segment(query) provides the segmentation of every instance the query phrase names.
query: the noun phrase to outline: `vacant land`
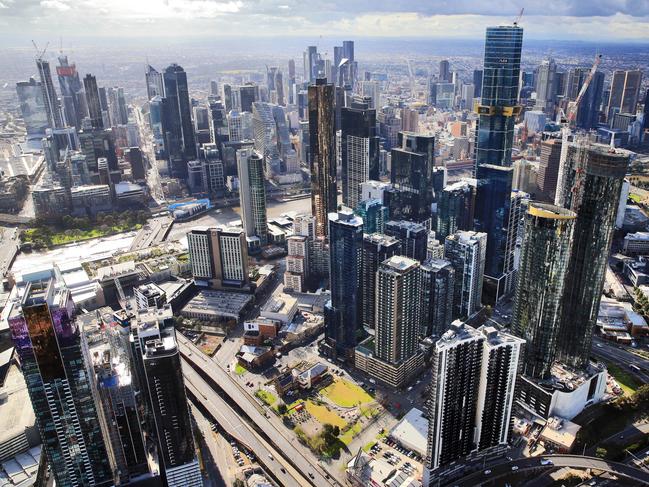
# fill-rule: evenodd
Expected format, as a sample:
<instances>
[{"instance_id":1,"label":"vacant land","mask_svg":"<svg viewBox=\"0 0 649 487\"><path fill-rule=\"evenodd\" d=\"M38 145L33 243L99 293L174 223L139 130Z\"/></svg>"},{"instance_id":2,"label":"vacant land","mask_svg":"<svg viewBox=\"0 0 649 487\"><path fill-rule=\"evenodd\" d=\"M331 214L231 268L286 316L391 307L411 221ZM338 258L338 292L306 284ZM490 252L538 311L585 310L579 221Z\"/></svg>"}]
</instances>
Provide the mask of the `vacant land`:
<instances>
[{"instance_id":1,"label":"vacant land","mask_svg":"<svg viewBox=\"0 0 649 487\"><path fill-rule=\"evenodd\" d=\"M321 390L320 393L338 406L348 408L372 402L374 399L364 390L361 387L354 384L343 379L335 379L333 383Z\"/></svg>"}]
</instances>

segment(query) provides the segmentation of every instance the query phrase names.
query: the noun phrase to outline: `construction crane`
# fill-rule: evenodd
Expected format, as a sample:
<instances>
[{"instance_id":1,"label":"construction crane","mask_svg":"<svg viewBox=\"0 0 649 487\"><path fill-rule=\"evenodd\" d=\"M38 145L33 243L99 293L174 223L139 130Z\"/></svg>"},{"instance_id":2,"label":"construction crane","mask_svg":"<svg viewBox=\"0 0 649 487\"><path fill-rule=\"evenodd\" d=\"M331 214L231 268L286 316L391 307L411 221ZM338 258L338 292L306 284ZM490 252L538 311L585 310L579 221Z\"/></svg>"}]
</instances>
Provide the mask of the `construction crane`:
<instances>
[{"instance_id":1,"label":"construction crane","mask_svg":"<svg viewBox=\"0 0 649 487\"><path fill-rule=\"evenodd\" d=\"M578 95L574 101L569 102L567 109L567 122L569 125L573 125L576 119L577 112L581 101L587 90L595 74L600 63L601 63L602 55L598 53L588 75L583 83Z\"/></svg>"},{"instance_id":2,"label":"construction crane","mask_svg":"<svg viewBox=\"0 0 649 487\"><path fill-rule=\"evenodd\" d=\"M32 41L31 41L36 51L37 56L36 59L42 59L49 46L49 40L46 44L42 51L39 51L39 49L37 45L33 39Z\"/></svg>"},{"instance_id":3,"label":"construction crane","mask_svg":"<svg viewBox=\"0 0 649 487\"><path fill-rule=\"evenodd\" d=\"M513 24L514 26L518 26L522 17L524 13L524 8L521 8L521 9L518 16L517 17L514 21Z\"/></svg>"}]
</instances>

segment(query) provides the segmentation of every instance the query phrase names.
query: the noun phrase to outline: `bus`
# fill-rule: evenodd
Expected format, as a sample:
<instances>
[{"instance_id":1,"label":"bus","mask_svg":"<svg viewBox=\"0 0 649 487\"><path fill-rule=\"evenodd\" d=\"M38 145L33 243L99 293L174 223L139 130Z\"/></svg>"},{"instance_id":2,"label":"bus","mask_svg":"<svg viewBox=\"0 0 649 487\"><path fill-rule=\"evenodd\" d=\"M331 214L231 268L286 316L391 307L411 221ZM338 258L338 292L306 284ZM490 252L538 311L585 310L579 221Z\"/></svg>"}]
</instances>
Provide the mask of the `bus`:
<instances>
[{"instance_id":1,"label":"bus","mask_svg":"<svg viewBox=\"0 0 649 487\"><path fill-rule=\"evenodd\" d=\"M632 370L637 372L641 372L641 371L640 367L634 364L630 364L629 366Z\"/></svg>"}]
</instances>

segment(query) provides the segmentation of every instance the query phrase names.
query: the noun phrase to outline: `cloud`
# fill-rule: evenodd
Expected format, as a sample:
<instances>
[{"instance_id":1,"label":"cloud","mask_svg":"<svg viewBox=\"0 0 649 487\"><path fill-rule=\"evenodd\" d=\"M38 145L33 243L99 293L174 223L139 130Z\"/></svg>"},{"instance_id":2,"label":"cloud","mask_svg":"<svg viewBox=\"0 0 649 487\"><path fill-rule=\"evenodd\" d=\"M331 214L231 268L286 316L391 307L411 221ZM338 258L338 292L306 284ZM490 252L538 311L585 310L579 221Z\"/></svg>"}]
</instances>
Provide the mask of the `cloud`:
<instances>
[{"instance_id":1,"label":"cloud","mask_svg":"<svg viewBox=\"0 0 649 487\"><path fill-rule=\"evenodd\" d=\"M63 12L63 11L67 11L71 9L70 5L64 1L60 0L42 0L40 3L41 7L55 10Z\"/></svg>"}]
</instances>

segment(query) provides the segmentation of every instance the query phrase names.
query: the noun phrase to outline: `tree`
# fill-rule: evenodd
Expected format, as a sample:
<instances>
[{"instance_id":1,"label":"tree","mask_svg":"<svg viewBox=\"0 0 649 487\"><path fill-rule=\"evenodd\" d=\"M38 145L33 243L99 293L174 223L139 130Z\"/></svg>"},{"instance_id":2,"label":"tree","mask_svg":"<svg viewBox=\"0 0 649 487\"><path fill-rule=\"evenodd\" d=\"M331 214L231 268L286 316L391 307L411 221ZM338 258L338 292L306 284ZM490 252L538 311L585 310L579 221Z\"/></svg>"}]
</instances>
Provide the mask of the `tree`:
<instances>
[{"instance_id":1,"label":"tree","mask_svg":"<svg viewBox=\"0 0 649 487\"><path fill-rule=\"evenodd\" d=\"M287 410L287 407L285 403L280 403L277 408L279 414L281 415L286 414Z\"/></svg>"}]
</instances>

